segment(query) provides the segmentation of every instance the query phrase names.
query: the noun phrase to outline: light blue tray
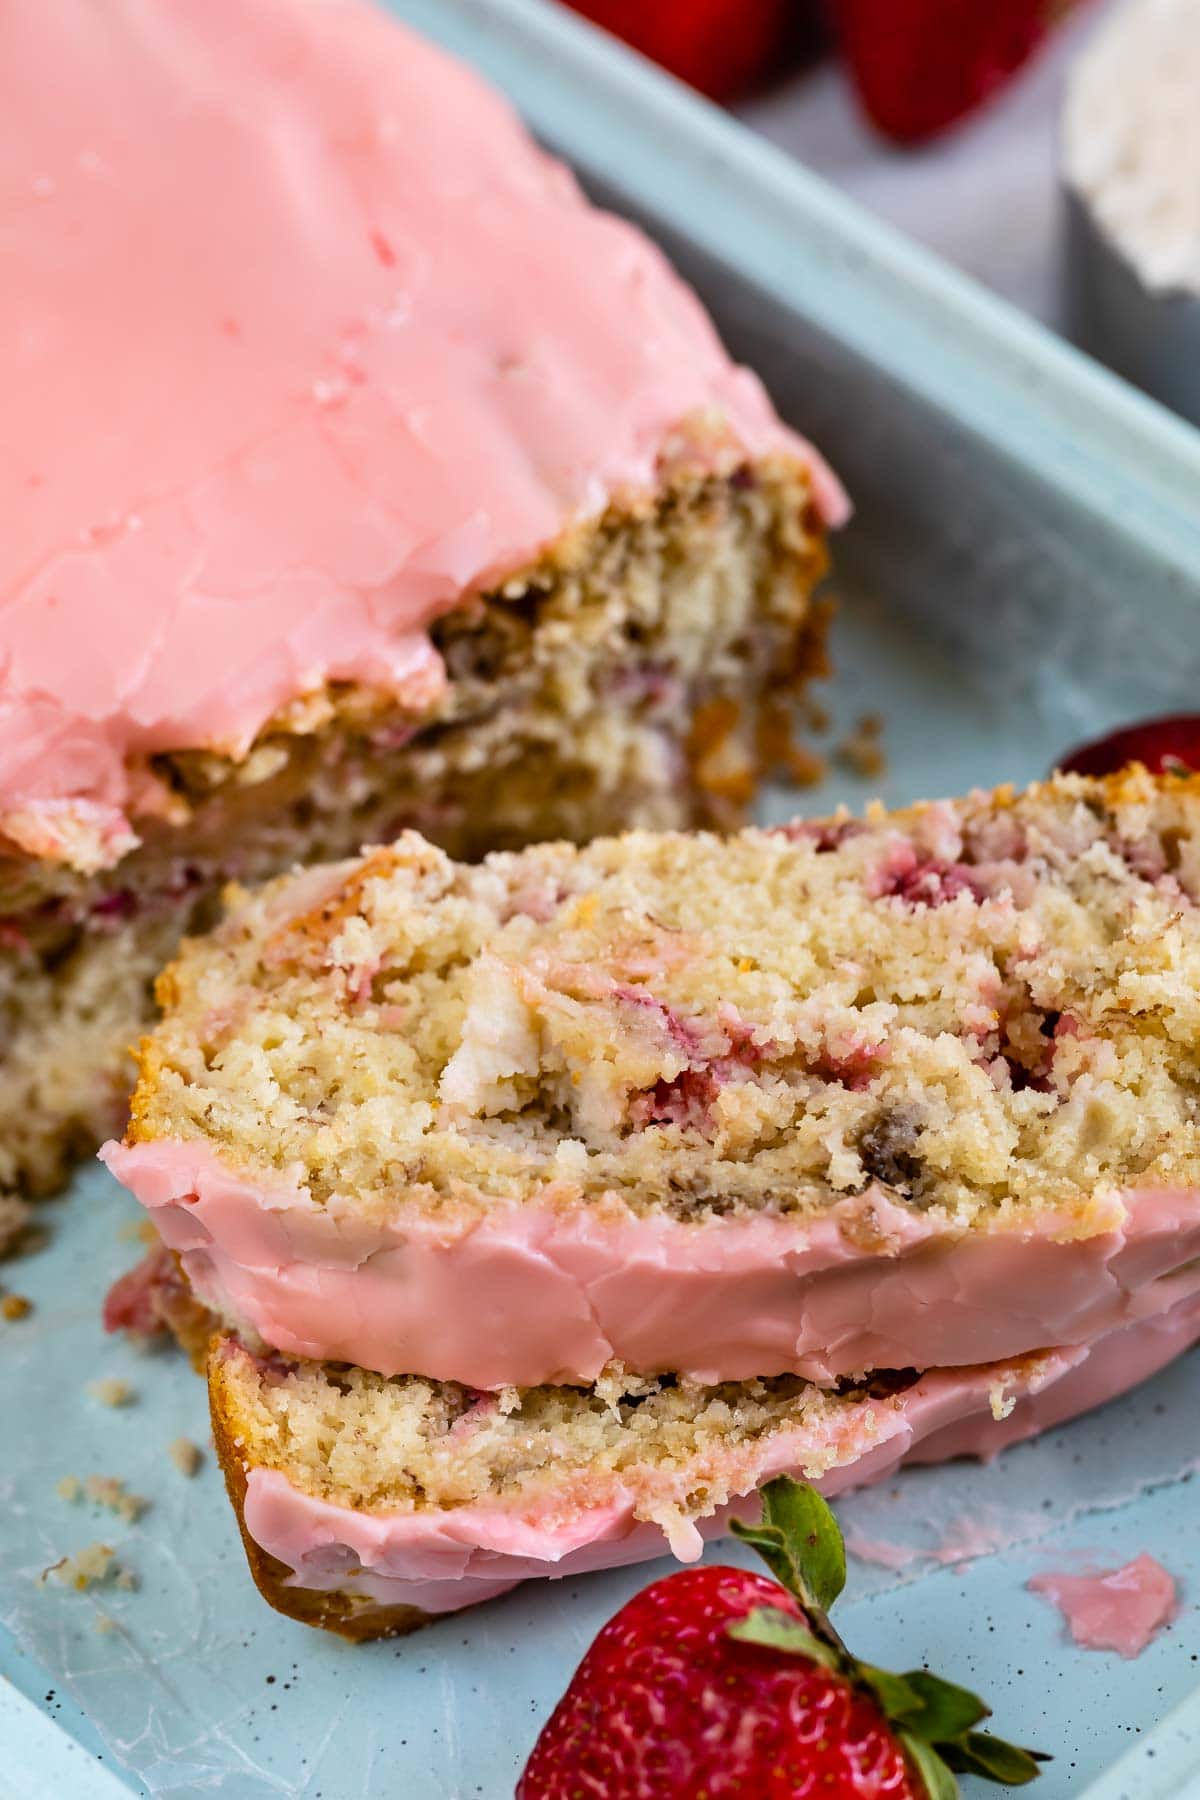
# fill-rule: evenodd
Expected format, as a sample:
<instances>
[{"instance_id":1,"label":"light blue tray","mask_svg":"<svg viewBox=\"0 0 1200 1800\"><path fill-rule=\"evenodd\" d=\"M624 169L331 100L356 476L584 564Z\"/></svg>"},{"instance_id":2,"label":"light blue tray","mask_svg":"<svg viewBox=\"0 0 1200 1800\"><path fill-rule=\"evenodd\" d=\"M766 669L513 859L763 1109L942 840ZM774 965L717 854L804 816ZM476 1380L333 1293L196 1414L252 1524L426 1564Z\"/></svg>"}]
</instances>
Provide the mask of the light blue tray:
<instances>
[{"instance_id":1,"label":"light blue tray","mask_svg":"<svg viewBox=\"0 0 1200 1800\"><path fill-rule=\"evenodd\" d=\"M529 0L404 0L395 10L473 60L511 92L537 130L621 208L648 220L704 291L733 344L761 368L787 412L826 448L853 488L860 514L840 548L835 711L843 727L867 709L886 715L887 799L1040 773L1073 737L1144 711L1196 705L1200 669L1200 437L861 214L777 153L560 12ZM597 1626L648 1576L645 1569L530 1589L401 1643L353 1649L278 1618L253 1593L212 1461L189 1483L169 1463L165 1446L180 1433L207 1442L202 1387L175 1356L139 1354L99 1332L99 1295L135 1252L117 1233L132 1208L97 1168L54 1210L51 1248L4 1273L36 1302L34 1315L0 1334L0 1673L0 1800L113 1800L114 1793L337 1800L503 1800L545 1714ZM841 1507L852 1531L936 1552L967 1518L1009 1547L954 1567L923 1557L901 1576L864 1562L854 1565L846 1628L877 1659L928 1660L978 1682L996 1702L998 1727L1056 1753L1039 1800L1173 1800L1190 1792L1200 1760L1199 1510L1195 1504L1200 1357L1191 1357L1135 1397L982 1469L920 1471ZM1053 1610L1024 1591L1024 1579L1081 1551L1108 1565L1148 1548L1183 1582L1182 1617L1135 1664L1070 1650ZM39 1568L101 1536L139 1571L140 1591L92 1597L35 1585ZM58 1478L94 1472L119 1475L154 1504L132 1528L55 1498ZM134 1406L107 1411L83 1390L100 1375L123 1375L138 1391ZM865 799L863 785L837 776L809 804ZM114 1617L115 1631L95 1631L97 1607ZM773 794L767 810L783 814L795 799Z\"/></svg>"}]
</instances>

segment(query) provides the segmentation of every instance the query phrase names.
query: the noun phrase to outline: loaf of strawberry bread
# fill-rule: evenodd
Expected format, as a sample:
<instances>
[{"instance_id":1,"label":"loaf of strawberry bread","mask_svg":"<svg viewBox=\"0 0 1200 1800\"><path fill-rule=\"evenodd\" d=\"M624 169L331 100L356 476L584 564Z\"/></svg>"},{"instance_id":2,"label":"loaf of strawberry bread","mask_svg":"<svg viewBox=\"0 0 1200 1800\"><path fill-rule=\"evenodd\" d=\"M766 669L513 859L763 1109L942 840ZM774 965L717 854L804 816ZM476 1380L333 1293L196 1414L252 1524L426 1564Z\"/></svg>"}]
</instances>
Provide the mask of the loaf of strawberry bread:
<instances>
[{"instance_id":1,"label":"loaf of strawberry bread","mask_svg":"<svg viewBox=\"0 0 1200 1800\"><path fill-rule=\"evenodd\" d=\"M1067 776L1029 788L732 836L632 833L577 849L559 842L462 866L412 833L361 858L235 894L216 933L187 947L158 985L165 1018L142 1043L129 1135L102 1155L151 1212L199 1297L253 1348L492 1390L602 1381L611 1369L709 1384L789 1375L827 1386L877 1369L963 1367L1086 1342L1143 1318L1200 1250L1200 779L1134 770L1104 781Z\"/></svg>"},{"instance_id":2,"label":"loaf of strawberry bread","mask_svg":"<svg viewBox=\"0 0 1200 1800\"><path fill-rule=\"evenodd\" d=\"M0 1185L53 1186L69 1156L119 1127L128 1083L126 1048L149 1004L150 979L181 937L211 919L218 887L388 839L410 824L464 857L541 837L737 818L797 683L819 658L809 597L846 502L817 456L778 421L755 377L731 364L697 302L635 229L596 210L477 78L361 0L41 1L6 9L0 27L0 161L6 256L0 310Z\"/></svg>"}]
</instances>

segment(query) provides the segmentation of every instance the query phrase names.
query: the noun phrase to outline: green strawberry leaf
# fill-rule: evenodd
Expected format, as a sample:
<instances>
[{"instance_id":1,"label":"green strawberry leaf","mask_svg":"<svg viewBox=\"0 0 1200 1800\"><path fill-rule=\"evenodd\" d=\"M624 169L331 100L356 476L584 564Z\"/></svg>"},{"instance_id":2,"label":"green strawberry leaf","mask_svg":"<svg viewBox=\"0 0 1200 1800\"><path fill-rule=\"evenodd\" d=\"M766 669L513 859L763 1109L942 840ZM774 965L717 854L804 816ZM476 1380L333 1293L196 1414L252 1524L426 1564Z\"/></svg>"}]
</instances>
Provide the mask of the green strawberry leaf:
<instances>
[{"instance_id":1,"label":"green strawberry leaf","mask_svg":"<svg viewBox=\"0 0 1200 1800\"><path fill-rule=\"evenodd\" d=\"M955 1776L932 1746L904 1730L899 1736L907 1756L921 1779L929 1800L959 1800L960 1789Z\"/></svg>"},{"instance_id":2,"label":"green strawberry leaf","mask_svg":"<svg viewBox=\"0 0 1200 1800\"><path fill-rule=\"evenodd\" d=\"M1005 1785L1020 1786L1036 1779L1040 1772L1039 1764L1051 1759L1045 1754L1010 1744L990 1733L967 1731L960 1740L940 1745L941 1753L949 1766L963 1773L970 1773Z\"/></svg>"},{"instance_id":3,"label":"green strawberry leaf","mask_svg":"<svg viewBox=\"0 0 1200 1800\"><path fill-rule=\"evenodd\" d=\"M925 1703L921 1695L910 1683L909 1678L859 1662L854 1667L855 1677L872 1690L890 1720L901 1723L921 1735L919 1718L914 1716L923 1714Z\"/></svg>"},{"instance_id":4,"label":"green strawberry leaf","mask_svg":"<svg viewBox=\"0 0 1200 1800\"><path fill-rule=\"evenodd\" d=\"M845 1550L838 1523L826 1502L809 1486L783 1475L766 1484L761 1493L762 1521L754 1525L732 1519L731 1531L761 1554L772 1572L804 1607L825 1614L841 1592L846 1578Z\"/></svg>"},{"instance_id":5,"label":"green strawberry leaf","mask_svg":"<svg viewBox=\"0 0 1200 1800\"><path fill-rule=\"evenodd\" d=\"M926 1742L937 1743L958 1739L988 1716L990 1709L971 1692L938 1676L926 1669L908 1672L902 1679L918 1698L921 1710L915 1715L905 1714L905 1727Z\"/></svg>"},{"instance_id":6,"label":"green strawberry leaf","mask_svg":"<svg viewBox=\"0 0 1200 1800\"><path fill-rule=\"evenodd\" d=\"M831 1670L840 1671L840 1659L831 1646L817 1638L806 1624L777 1608L760 1606L728 1628L728 1635L735 1639L807 1658Z\"/></svg>"}]
</instances>

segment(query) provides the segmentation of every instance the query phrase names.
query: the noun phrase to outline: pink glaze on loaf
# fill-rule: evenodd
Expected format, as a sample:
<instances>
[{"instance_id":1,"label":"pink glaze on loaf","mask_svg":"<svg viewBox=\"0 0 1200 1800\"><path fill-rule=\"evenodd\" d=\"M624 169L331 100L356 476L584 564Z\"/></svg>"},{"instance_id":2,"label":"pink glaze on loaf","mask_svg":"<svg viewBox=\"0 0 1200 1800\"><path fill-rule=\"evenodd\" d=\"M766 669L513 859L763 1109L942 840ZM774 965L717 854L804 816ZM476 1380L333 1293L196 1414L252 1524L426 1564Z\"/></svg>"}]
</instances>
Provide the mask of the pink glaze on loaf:
<instances>
[{"instance_id":1,"label":"pink glaze on loaf","mask_svg":"<svg viewBox=\"0 0 1200 1800\"><path fill-rule=\"evenodd\" d=\"M634 1495L618 1487L606 1502L571 1514L562 1509L552 1525L494 1505L465 1506L438 1514L358 1512L303 1495L277 1471L250 1469L244 1509L246 1529L260 1546L292 1569L294 1586L356 1592L383 1605L406 1604L434 1613L452 1611L488 1599L533 1576L558 1578L654 1558L665 1549L662 1529L634 1516ZM1155 1372L1200 1338L1200 1297L1193 1293L1161 1315L1087 1345L1048 1354L1033 1364L931 1372L902 1394L864 1407L836 1447L837 1464L815 1482L827 1496L887 1478L903 1462L933 1462L959 1455L988 1456L1101 1404ZM780 1472L804 1473L829 1443L799 1432L770 1439L744 1486L747 1493ZM744 1498L675 1533L669 1547L682 1562L696 1560L706 1539L722 1534L730 1517L748 1511Z\"/></svg>"},{"instance_id":2,"label":"pink glaze on loaf","mask_svg":"<svg viewBox=\"0 0 1200 1800\"><path fill-rule=\"evenodd\" d=\"M1161 1190L1114 1193L1089 1221L1091 1236L1057 1214L949 1238L928 1218L876 1193L847 1200L816 1221L764 1216L691 1222L565 1206L495 1204L474 1223L457 1223L399 1204L385 1223L366 1222L336 1198L319 1208L302 1189L236 1174L204 1143L159 1140L102 1150L105 1163L150 1211L204 1303L287 1355L351 1362L384 1374L415 1373L484 1388L593 1381L611 1360L643 1372L679 1371L705 1383L792 1372L821 1383L870 1369L970 1365L1089 1340L1156 1309L1156 1284L1200 1254L1200 1192ZM862 1248L867 1200L879 1248Z\"/></svg>"},{"instance_id":3,"label":"pink glaze on loaf","mask_svg":"<svg viewBox=\"0 0 1200 1800\"><path fill-rule=\"evenodd\" d=\"M37 854L69 856L79 830L112 861L131 843L127 815L154 805L153 786L131 786L126 757L194 745L242 751L279 707L333 679L377 686L421 706L445 678L423 628L469 590L525 563L575 519L594 515L617 493L650 489L676 428L697 417L713 446L802 457L828 522L847 510L839 486L809 448L781 426L756 378L729 363L701 306L639 232L584 203L570 175L536 148L505 102L469 72L361 0L43 0L5 8L0 23L0 215L6 274L0 286L0 825Z\"/></svg>"},{"instance_id":4,"label":"pink glaze on loaf","mask_svg":"<svg viewBox=\"0 0 1200 1800\"><path fill-rule=\"evenodd\" d=\"M1075 1643L1086 1649L1115 1651L1127 1660L1139 1656L1161 1629L1174 1618L1178 1609L1177 1585L1168 1570L1145 1552L1118 1569L1087 1574L1048 1573L1032 1577L1026 1585L1031 1591L1047 1596L1060 1610Z\"/></svg>"}]
</instances>

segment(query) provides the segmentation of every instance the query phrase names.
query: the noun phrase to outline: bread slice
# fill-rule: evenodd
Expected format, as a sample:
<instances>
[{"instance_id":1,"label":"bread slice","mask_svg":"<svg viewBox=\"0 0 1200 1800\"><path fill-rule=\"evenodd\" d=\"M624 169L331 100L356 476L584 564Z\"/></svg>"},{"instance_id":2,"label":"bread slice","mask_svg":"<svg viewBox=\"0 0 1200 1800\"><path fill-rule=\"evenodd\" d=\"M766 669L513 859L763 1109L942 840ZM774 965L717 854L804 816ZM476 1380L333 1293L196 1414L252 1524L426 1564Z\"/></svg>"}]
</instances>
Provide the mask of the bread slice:
<instances>
[{"instance_id":1,"label":"bread slice","mask_svg":"<svg viewBox=\"0 0 1200 1800\"><path fill-rule=\"evenodd\" d=\"M818 457L777 419L755 378L731 364L695 299L635 229L595 209L472 73L361 0L184 0L168 9L119 8L100 30L89 0L45 0L14 19L0 66L0 183L32 198L11 216L0 314L4 519L0 591L0 1186L53 1187L71 1156L120 1128L130 1076L126 1047L150 1011L150 981L185 932L205 928L221 885L340 855L414 825L461 856L543 837L736 818L764 762L785 755L789 697L820 658L810 596L845 499ZM73 95L70 146L46 84Z\"/></svg>"},{"instance_id":2,"label":"bread slice","mask_svg":"<svg viewBox=\"0 0 1200 1800\"><path fill-rule=\"evenodd\" d=\"M975 1364L1090 1339L1138 1316L1155 1286L1200 1253L1200 780L1133 772L1106 782L1064 777L1027 789L734 836L630 834L579 850L557 843L460 866L413 834L355 861L233 896L228 919L161 978L162 1023L143 1043L128 1140L104 1158L153 1212L201 1298L253 1340L293 1353L493 1388L596 1381L608 1365L711 1382L794 1373L826 1384L873 1369Z\"/></svg>"},{"instance_id":3,"label":"bread slice","mask_svg":"<svg viewBox=\"0 0 1200 1800\"><path fill-rule=\"evenodd\" d=\"M492 1396L458 1386L256 1356L234 1338L216 1340L208 1365L214 1437L255 1581L269 1603L291 1616L359 1639L411 1630L435 1617L485 1600L528 1578L566 1576L654 1557L667 1549L689 1562L733 1514L753 1514L752 1491L778 1472L800 1474L831 1494L885 1478L902 1462L991 1454L1100 1403L1145 1378L1200 1336L1200 1301L1194 1276L1158 1314L1086 1345L968 1370L885 1373L830 1393L790 1377L705 1388L685 1381L611 1378L594 1388L509 1389Z\"/></svg>"}]
</instances>

